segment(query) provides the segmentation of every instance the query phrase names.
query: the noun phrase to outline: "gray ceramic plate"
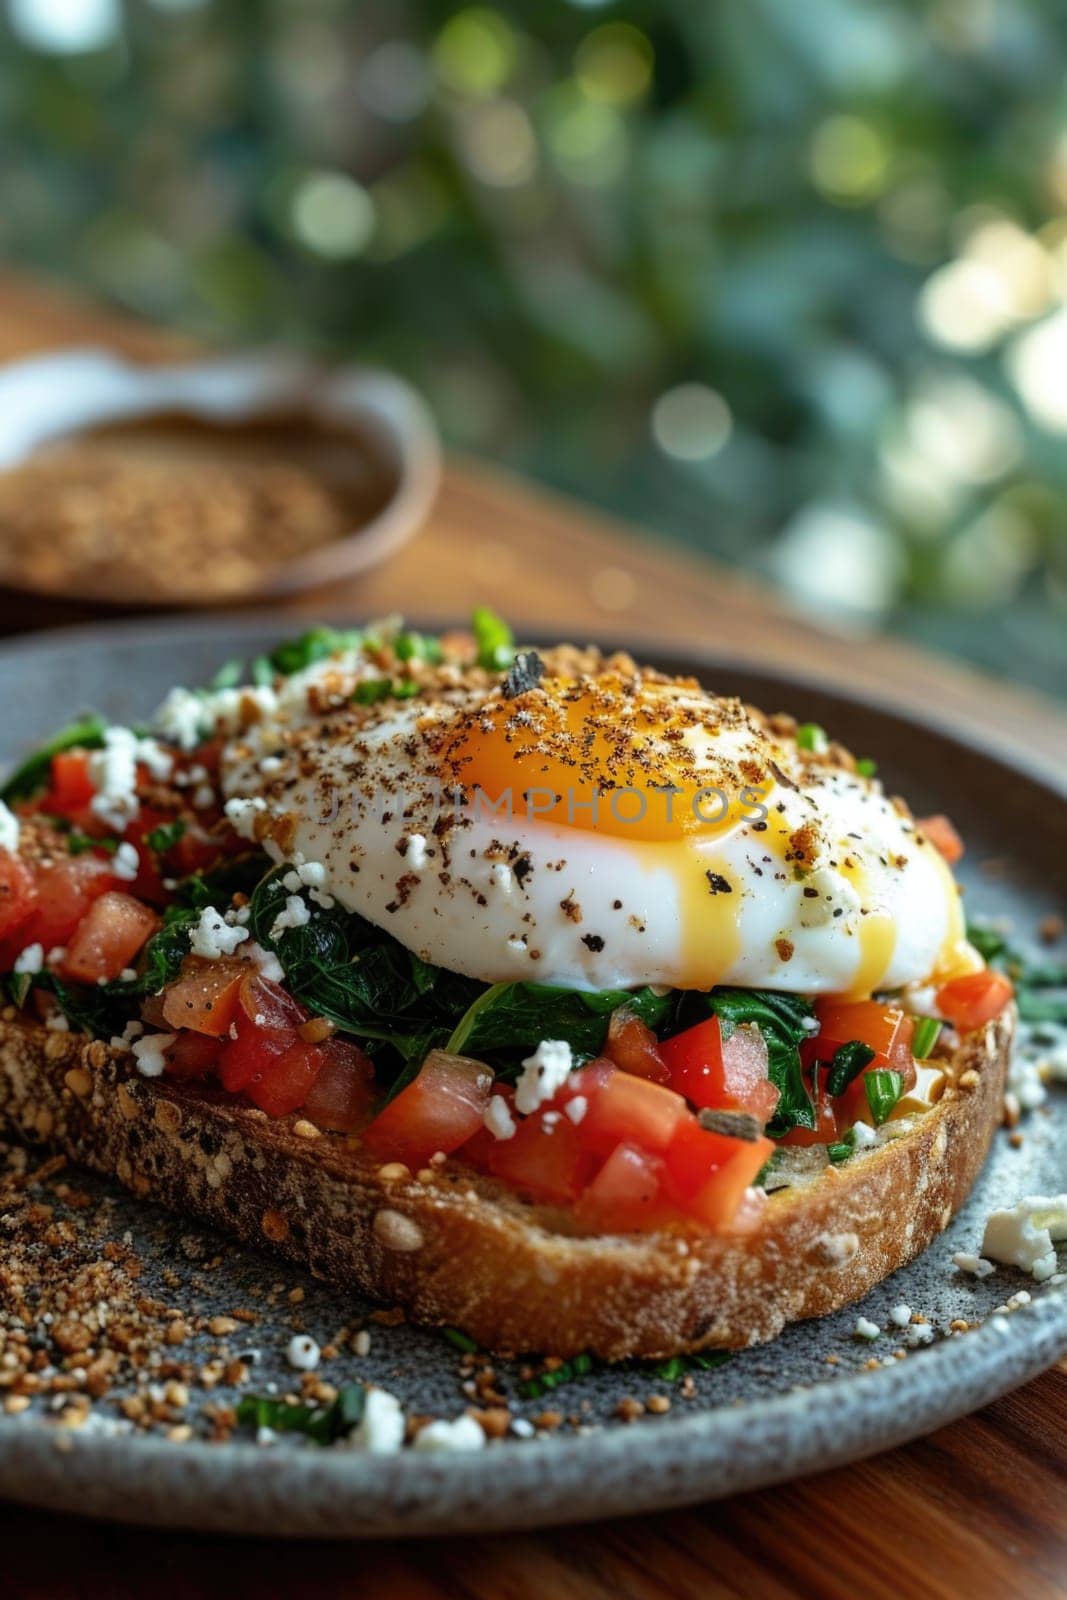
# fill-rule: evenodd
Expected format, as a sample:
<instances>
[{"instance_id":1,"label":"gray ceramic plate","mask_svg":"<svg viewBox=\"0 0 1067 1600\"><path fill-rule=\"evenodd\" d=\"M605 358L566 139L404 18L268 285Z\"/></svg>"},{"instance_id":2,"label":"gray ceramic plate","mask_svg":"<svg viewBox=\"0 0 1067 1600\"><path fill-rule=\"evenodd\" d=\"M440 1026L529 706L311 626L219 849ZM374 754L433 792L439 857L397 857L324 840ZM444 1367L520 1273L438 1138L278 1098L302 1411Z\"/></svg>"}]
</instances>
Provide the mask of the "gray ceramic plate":
<instances>
[{"instance_id":1,"label":"gray ceramic plate","mask_svg":"<svg viewBox=\"0 0 1067 1600\"><path fill-rule=\"evenodd\" d=\"M532 1439L505 1439L476 1455L367 1457L345 1449L316 1450L288 1435L266 1449L251 1441L175 1443L98 1426L71 1432L33 1412L0 1420L0 1495L38 1504L131 1521L272 1534L354 1536L528 1527L681 1504L840 1464L917 1436L988 1402L1047 1367L1067 1348L1067 1293L1004 1268L983 1282L963 1278L950 1266L953 1251L977 1248L987 1211L1025 1195L1062 1189L1067 1093L1055 1090L1046 1106L1029 1116L1021 1149L1000 1137L973 1197L947 1233L920 1259L874 1291L859 1308L789 1330L775 1345L738 1354L720 1368L696 1374L693 1398L643 1368L602 1369L514 1410L531 1417L551 1405L582 1424ZM885 706L860 705L838 690L736 670L723 661L681 659L662 650L659 664L826 725L855 750L876 755L889 788L907 793L919 811L948 808L968 840L968 905L1028 928L1067 900L1067 809L1062 788L1017 764L959 742L933 722L914 722ZM1 761L8 761L79 708L93 706L122 721L147 713L174 680L196 684L234 654L252 655L292 629L292 621L242 618L77 630L0 649ZM392 1389L409 1410L456 1417L467 1405L457 1353L435 1333L372 1324L372 1349L364 1359L347 1350L323 1372L334 1383L365 1377ZM251 1302L273 1284L304 1288L303 1322L322 1342L365 1309L276 1261L226 1247L222 1270L185 1288L202 1313ZM110 1234L129 1232L149 1267L144 1286L180 1302L183 1292L156 1283L165 1264L190 1281L199 1238L187 1225L87 1180ZM251 1389L294 1386L283 1356L292 1318L278 1311L232 1342L234 1355L256 1349ZM885 1332L872 1346L854 1338L857 1311L885 1328L890 1308L902 1302L925 1314L936 1333L934 1344L892 1360L898 1337ZM669 1396L671 1411L625 1426L614 1417L621 1396ZM1033 1299L1007 1316L989 1314L1023 1287ZM962 1336L948 1333L957 1317L983 1326ZM518 1374L503 1365L499 1382L514 1396ZM96 1410L115 1416L114 1396ZM235 1398L217 1387L213 1401ZM887 1363L867 1369L872 1353Z\"/></svg>"}]
</instances>

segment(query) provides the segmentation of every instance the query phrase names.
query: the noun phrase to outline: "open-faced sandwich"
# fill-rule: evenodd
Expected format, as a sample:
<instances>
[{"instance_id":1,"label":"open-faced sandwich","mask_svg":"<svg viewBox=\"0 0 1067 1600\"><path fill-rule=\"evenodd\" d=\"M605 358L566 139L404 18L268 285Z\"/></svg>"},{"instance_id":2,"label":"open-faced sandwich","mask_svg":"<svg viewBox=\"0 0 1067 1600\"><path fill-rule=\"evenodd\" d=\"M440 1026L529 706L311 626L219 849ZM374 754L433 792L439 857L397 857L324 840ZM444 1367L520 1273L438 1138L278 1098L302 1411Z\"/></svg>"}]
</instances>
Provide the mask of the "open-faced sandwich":
<instances>
[{"instance_id":1,"label":"open-faced sandwich","mask_svg":"<svg viewBox=\"0 0 1067 1600\"><path fill-rule=\"evenodd\" d=\"M516 650L503 623L480 611L471 632L430 639L391 623L342 634L321 628L199 691L174 689L146 729L86 720L64 731L9 779L0 818L0 966L9 1002L0 1019L0 1125L116 1177L141 1197L201 1217L435 1323L454 1324L487 1349L625 1357L750 1344L855 1299L930 1243L967 1196L998 1120L1014 1012L1010 984L968 945L951 865L961 846L945 817L919 821L825 733L592 649Z\"/></svg>"}]
</instances>

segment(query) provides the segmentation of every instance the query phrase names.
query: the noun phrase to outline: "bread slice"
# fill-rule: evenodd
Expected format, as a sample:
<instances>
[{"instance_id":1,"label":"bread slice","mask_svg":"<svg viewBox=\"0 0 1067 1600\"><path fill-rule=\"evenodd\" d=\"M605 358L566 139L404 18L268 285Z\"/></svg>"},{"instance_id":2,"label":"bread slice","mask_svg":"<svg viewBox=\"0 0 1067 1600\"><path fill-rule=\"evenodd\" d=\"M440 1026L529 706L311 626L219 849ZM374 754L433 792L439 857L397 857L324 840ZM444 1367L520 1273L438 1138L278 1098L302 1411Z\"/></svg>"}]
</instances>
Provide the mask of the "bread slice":
<instances>
[{"instance_id":1,"label":"bread slice","mask_svg":"<svg viewBox=\"0 0 1067 1600\"><path fill-rule=\"evenodd\" d=\"M507 1189L452 1162L417 1177L370 1159L351 1138L317 1133L297 1117L277 1120L201 1085L138 1076L128 1056L80 1036L0 1021L0 1128L31 1142L46 1143L96 1171L115 1177L137 1195L223 1228L248 1244L271 1246L326 1280L401 1306L418 1322L459 1326L488 1351L572 1355L586 1350L603 1358L658 1357L716 1347L741 1347L772 1339L792 1320L823 1315L854 1301L942 1232L967 1196L985 1157L999 1117L1015 1013L1011 1006L999 1019L965 1038L949 1062L943 1098L893 1139L822 1172L811 1185L774 1191L753 1229L740 1235L713 1234L691 1225L656 1234L576 1238L566 1212L527 1204Z\"/></svg>"}]
</instances>

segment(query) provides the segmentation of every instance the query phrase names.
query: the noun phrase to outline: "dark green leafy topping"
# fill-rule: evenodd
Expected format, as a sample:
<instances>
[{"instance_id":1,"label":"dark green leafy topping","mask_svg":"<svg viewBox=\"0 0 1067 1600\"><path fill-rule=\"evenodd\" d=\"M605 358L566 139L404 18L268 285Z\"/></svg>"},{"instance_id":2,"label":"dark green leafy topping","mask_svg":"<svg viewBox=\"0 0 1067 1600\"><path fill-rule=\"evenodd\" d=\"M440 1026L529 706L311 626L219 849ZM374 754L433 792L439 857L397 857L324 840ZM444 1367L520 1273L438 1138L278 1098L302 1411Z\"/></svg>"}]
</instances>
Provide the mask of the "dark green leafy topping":
<instances>
[{"instance_id":1,"label":"dark green leafy topping","mask_svg":"<svg viewBox=\"0 0 1067 1600\"><path fill-rule=\"evenodd\" d=\"M179 817L170 822L159 825L145 835L145 841L152 850L159 854L164 854L174 846L185 834L187 827L186 822Z\"/></svg>"},{"instance_id":2,"label":"dark green leafy topping","mask_svg":"<svg viewBox=\"0 0 1067 1600\"><path fill-rule=\"evenodd\" d=\"M503 671L510 667L515 656L513 635L508 625L489 608L482 606L475 609L472 616L472 629L475 639L477 665L492 671Z\"/></svg>"},{"instance_id":3,"label":"dark green leafy topping","mask_svg":"<svg viewBox=\"0 0 1067 1600\"><path fill-rule=\"evenodd\" d=\"M365 1407L366 1389L361 1383L345 1385L330 1404L322 1406L295 1405L284 1400L263 1396L243 1396L238 1405L236 1413L238 1424L255 1428L267 1428L275 1432L299 1432L317 1446L327 1446L347 1436L362 1420Z\"/></svg>"},{"instance_id":4,"label":"dark green leafy topping","mask_svg":"<svg viewBox=\"0 0 1067 1600\"><path fill-rule=\"evenodd\" d=\"M70 724L24 761L7 780L0 792L0 797L6 803L34 794L47 785L53 756L74 748L94 749L102 746L107 723L100 716L92 715Z\"/></svg>"},{"instance_id":5,"label":"dark green leafy topping","mask_svg":"<svg viewBox=\"0 0 1067 1600\"><path fill-rule=\"evenodd\" d=\"M912 1053L917 1060L926 1060L930 1055L940 1035L942 1024L938 1018L922 1017L916 1020L912 1041Z\"/></svg>"},{"instance_id":6,"label":"dark green leafy topping","mask_svg":"<svg viewBox=\"0 0 1067 1600\"><path fill-rule=\"evenodd\" d=\"M903 1076L898 1072L886 1069L879 1069L868 1073L864 1081L866 1094L874 1125L879 1127L886 1121L899 1100L903 1091Z\"/></svg>"},{"instance_id":7,"label":"dark green leafy topping","mask_svg":"<svg viewBox=\"0 0 1067 1600\"><path fill-rule=\"evenodd\" d=\"M832 1098L841 1095L860 1072L874 1059L876 1052L861 1041L855 1040L839 1046L827 1071L826 1084L826 1091Z\"/></svg>"}]
</instances>

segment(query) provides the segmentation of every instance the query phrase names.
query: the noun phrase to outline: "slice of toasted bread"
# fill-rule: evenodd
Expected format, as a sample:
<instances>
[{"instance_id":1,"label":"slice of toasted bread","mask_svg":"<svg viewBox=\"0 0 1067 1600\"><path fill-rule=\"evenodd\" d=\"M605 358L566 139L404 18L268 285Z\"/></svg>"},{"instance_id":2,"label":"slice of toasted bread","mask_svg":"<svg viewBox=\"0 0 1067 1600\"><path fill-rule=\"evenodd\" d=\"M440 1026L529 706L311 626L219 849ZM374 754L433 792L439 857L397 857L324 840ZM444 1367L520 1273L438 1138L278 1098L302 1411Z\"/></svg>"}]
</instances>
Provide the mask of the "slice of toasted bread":
<instances>
[{"instance_id":1,"label":"slice of toasted bread","mask_svg":"<svg viewBox=\"0 0 1067 1600\"><path fill-rule=\"evenodd\" d=\"M454 1162L415 1177L370 1159L352 1139L317 1133L297 1117L277 1120L200 1085L139 1077L128 1056L80 1036L0 1022L0 1127L25 1140L47 1143L95 1170L116 1177L138 1196L202 1218L252 1244L272 1246L325 1279L404 1307L419 1322L459 1326L487 1350L572 1355L585 1350L610 1359L749 1345L774 1338L789 1321L825 1314L848 1304L926 1247L947 1225L974 1184L999 1118L1015 1009L966 1038L949 1062L944 1097L896 1137L821 1173L812 1184L771 1193L758 1222L744 1234L715 1234L691 1225L657 1233L609 1237L575 1237L565 1212L536 1206Z\"/></svg>"}]
</instances>

